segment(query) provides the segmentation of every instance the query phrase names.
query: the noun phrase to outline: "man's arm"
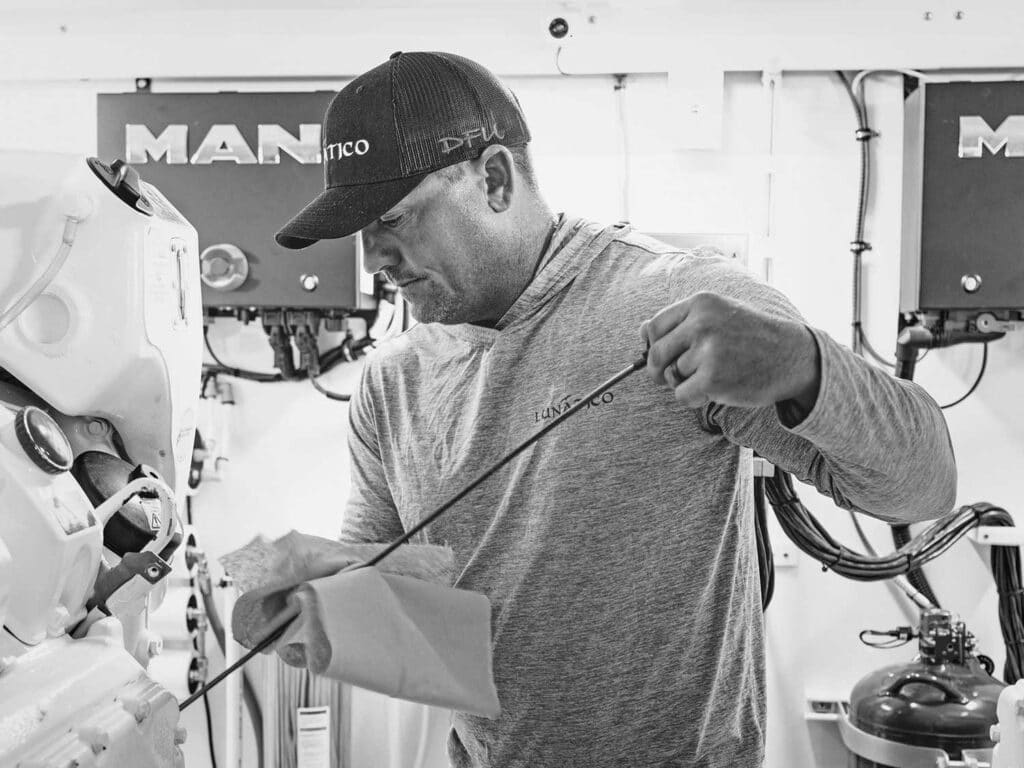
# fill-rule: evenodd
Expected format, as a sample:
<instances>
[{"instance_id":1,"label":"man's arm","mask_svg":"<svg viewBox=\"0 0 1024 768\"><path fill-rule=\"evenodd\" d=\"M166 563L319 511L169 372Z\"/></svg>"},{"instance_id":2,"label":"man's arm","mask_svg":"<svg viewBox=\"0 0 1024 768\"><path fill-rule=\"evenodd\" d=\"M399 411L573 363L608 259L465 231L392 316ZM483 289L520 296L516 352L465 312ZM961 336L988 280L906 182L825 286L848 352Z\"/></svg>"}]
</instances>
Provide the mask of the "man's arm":
<instances>
[{"instance_id":1,"label":"man's arm","mask_svg":"<svg viewBox=\"0 0 1024 768\"><path fill-rule=\"evenodd\" d=\"M673 388L677 399L686 406L700 408L705 426L756 452L832 497L840 505L892 521L909 522L945 515L955 503L956 479L955 463L944 419L936 403L918 385L893 378L841 346L822 332L808 327L785 297L748 276L703 260L689 279L704 291L663 309L641 331L651 344L648 369L653 380Z\"/></svg>"},{"instance_id":2,"label":"man's arm","mask_svg":"<svg viewBox=\"0 0 1024 768\"><path fill-rule=\"evenodd\" d=\"M350 465L350 491L343 517L340 540L347 543L372 543L389 542L405 533L386 478L375 420L369 362L350 404L348 442Z\"/></svg>"}]
</instances>

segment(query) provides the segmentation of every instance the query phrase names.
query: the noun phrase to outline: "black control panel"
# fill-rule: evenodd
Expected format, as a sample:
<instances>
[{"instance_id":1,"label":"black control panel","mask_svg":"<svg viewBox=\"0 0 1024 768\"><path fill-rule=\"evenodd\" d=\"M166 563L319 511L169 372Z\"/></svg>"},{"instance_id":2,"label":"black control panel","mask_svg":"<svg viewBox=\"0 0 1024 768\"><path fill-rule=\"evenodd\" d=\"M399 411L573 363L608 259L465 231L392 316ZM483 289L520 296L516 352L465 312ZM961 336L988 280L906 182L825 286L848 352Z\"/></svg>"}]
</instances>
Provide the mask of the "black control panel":
<instances>
[{"instance_id":1,"label":"black control panel","mask_svg":"<svg viewBox=\"0 0 1024 768\"><path fill-rule=\"evenodd\" d=\"M320 130L323 113L335 92L165 93L142 91L133 93L101 94L98 98L98 156L125 161L144 181L159 189L198 231L204 307L209 310L310 310L329 315L374 307L373 281L361 275L357 236L325 241L296 252L282 248L274 241L275 232L323 189Z\"/></svg>"}]
</instances>

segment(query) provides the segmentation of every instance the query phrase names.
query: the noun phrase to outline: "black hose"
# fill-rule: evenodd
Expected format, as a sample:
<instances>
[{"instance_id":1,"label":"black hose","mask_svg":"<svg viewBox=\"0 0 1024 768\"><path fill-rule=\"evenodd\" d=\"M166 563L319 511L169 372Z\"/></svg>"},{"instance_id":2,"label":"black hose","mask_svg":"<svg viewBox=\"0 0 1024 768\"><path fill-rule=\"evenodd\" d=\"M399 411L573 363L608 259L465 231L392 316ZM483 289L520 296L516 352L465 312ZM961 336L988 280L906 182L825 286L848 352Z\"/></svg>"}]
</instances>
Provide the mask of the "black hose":
<instances>
[{"instance_id":1,"label":"black hose","mask_svg":"<svg viewBox=\"0 0 1024 768\"><path fill-rule=\"evenodd\" d=\"M208 698L204 693L203 700L207 730L207 740L211 764L211 768L217 768L216 754L213 736L213 732L211 711Z\"/></svg>"},{"instance_id":2,"label":"black hose","mask_svg":"<svg viewBox=\"0 0 1024 768\"><path fill-rule=\"evenodd\" d=\"M763 477L754 477L754 486L755 535L757 548L758 562L762 602L762 609L766 610L772 599L774 592L774 560L767 523L765 492L765 482Z\"/></svg>"},{"instance_id":3,"label":"black hose","mask_svg":"<svg viewBox=\"0 0 1024 768\"><path fill-rule=\"evenodd\" d=\"M912 586L937 608L941 606L924 573L919 569L914 569L907 572L906 576ZM892 525L891 531L894 544L897 548L901 548L911 541L912 536L908 525ZM897 376L905 380L912 380L913 372L913 367L902 366L897 368ZM916 350L911 349L910 354L916 358Z\"/></svg>"},{"instance_id":4,"label":"black hose","mask_svg":"<svg viewBox=\"0 0 1024 768\"><path fill-rule=\"evenodd\" d=\"M256 694L249 670L243 668L243 699L252 724L256 745L258 768L263 768L264 764L263 743L263 722L262 711ZM222 653L226 653L225 648L225 634L223 625L211 591L203 586L203 580L199 580L199 589L203 602L210 628L213 632ZM208 588L210 580L205 580Z\"/></svg>"},{"instance_id":5,"label":"black hose","mask_svg":"<svg viewBox=\"0 0 1024 768\"><path fill-rule=\"evenodd\" d=\"M1004 682L1011 686L1024 676L1024 591L1022 587L1020 553L1019 546L995 546L991 548L990 561L998 593L998 608L1001 631L1006 651L1006 658L1003 672ZM991 526L1013 526L1013 519L1006 510L987 503L974 505L981 510L980 515L983 524Z\"/></svg>"},{"instance_id":6,"label":"black hose","mask_svg":"<svg viewBox=\"0 0 1024 768\"><path fill-rule=\"evenodd\" d=\"M942 608L923 572L918 568L907 572L906 576L911 585L916 589L930 602L937 608ZM910 543L912 537L909 525L891 525L893 542L897 548L901 548Z\"/></svg>"}]
</instances>

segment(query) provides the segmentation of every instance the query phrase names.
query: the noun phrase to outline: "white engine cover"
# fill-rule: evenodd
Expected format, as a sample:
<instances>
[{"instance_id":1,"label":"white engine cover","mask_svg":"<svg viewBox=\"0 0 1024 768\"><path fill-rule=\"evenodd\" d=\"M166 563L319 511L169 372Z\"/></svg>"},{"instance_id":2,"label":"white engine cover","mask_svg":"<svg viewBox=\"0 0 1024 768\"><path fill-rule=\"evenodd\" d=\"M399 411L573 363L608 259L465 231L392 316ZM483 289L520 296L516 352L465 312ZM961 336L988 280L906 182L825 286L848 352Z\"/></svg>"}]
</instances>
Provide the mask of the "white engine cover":
<instances>
[{"instance_id":1,"label":"white engine cover","mask_svg":"<svg viewBox=\"0 0 1024 768\"><path fill-rule=\"evenodd\" d=\"M70 473L48 474L30 460L16 438L13 413L0 408L0 511L0 613L0 626L4 626L22 643L33 645L52 635L59 635L86 616L85 604L92 592L102 554L102 531L94 514L92 504ZM0 690L7 690L0 676Z\"/></svg>"},{"instance_id":2,"label":"white engine cover","mask_svg":"<svg viewBox=\"0 0 1024 768\"><path fill-rule=\"evenodd\" d=\"M202 360L202 316L197 234L195 230L153 186L140 185L153 211L147 216L117 197L79 156L0 152L0 237L0 313L10 308L43 273L67 237L69 216L77 220L67 260L41 294L0 335L0 368L6 369L55 409L67 415L105 417L118 430L133 461L152 465L182 498L193 444Z\"/></svg>"},{"instance_id":3,"label":"white engine cover","mask_svg":"<svg viewBox=\"0 0 1024 768\"><path fill-rule=\"evenodd\" d=\"M115 638L96 636L77 640L62 638L50 640L18 657L0 660L0 766L24 768L127 768L181 768L184 764L179 747L186 735L178 726L178 704L168 691L152 681Z\"/></svg>"}]
</instances>

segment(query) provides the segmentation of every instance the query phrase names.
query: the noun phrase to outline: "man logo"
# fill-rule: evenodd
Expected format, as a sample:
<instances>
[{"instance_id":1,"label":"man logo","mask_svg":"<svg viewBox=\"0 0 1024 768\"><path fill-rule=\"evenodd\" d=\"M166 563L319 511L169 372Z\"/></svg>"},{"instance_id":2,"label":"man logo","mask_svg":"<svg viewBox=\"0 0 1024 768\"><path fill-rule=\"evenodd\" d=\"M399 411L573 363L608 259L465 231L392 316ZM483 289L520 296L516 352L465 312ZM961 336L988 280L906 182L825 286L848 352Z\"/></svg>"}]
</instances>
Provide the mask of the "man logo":
<instances>
[{"instance_id":1,"label":"man logo","mask_svg":"<svg viewBox=\"0 0 1024 768\"><path fill-rule=\"evenodd\" d=\"M982 158L985 147L994 156L1005 148L1005 157L1024 157L1024 115L1012 115L1004 119L997 129L993 130L981 116L960 116L959 157L964 159L969 158Z\"/></svg>"},{"instance_id":2,"label":"man logo","mask_svg":"<svg viewBox=\"0 0 1024 768\"><path fill-rule=\"evenodd\" d=\"M125 157L129 164L143 164L165 158L168 165L190 164L208 165L218 162L233 162L238 165L261 164L280 164L282 150L300 164L320 164L322 160L320 124L300 124L298 139L278 124L259 124L257 128L257 154L253 152L235 124L213 124L194 153L188 156L188 124L170 124L156 138L145 124L126 124L125 129Z\"/></svg>"}]
</instances>

